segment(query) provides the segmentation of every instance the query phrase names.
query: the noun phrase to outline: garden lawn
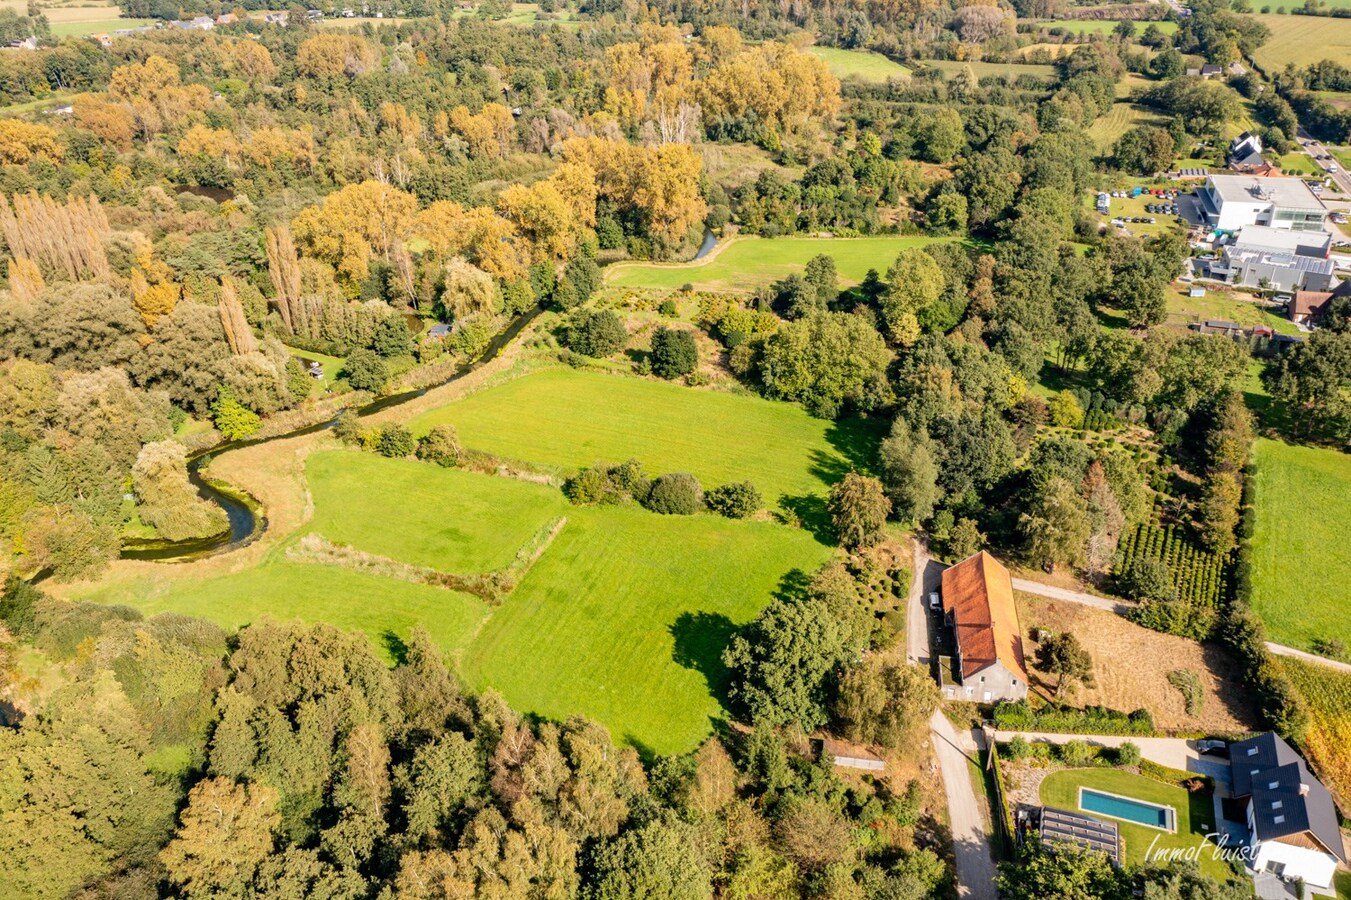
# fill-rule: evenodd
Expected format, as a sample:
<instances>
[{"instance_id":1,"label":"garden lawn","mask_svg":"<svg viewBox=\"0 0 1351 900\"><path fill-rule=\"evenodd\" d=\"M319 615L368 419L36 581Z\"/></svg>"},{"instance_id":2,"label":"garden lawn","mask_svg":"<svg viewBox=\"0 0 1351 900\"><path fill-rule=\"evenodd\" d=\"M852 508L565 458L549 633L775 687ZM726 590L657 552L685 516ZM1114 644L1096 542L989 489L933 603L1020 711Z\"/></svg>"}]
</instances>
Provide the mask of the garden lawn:
<instances>
[{"instance_id":1,"label":"garden lawn","mask_svg":"<svg viewBox=\"0 0 1351 900\"><path fill-rule=\"evenodd\" d=\"M678 288L688 283L701 290L736 290L749 291L802 270L809 259L823 253L833 256L842 281L851 283L860 282L870 267L884 274L902 249L923 246L943 239L915 236L885 236L860 238L815 238L797 237L777 238L735 237L702 260L684 264L627 262L612 264L605 269L605 284L623 287Z\"/></svg>"},{"instance_id":2,"label":"garden lawn","mask_svg":"<svg viewBox=\"0 0 1351 900\"><path fill-rule=\"evenodd\" d=\"M469 574L500 569L510 564L520 549L552 521L572 509L558 490L539 484L506 478L487 478L461 470L408 460L394 460L355 451L332 451L310 455L305 470L316 510L307 529L335 542L397 560L446 572Z\"/></svg>"},{"instance_id":3,"label":"garden lawn","mask_svg":"<svg viewBox=\"0 0 1351 900\"><path fill-rule=\"evenodd\" d=\"M753 618L790 570L813 571L831 552L803 531L763 522L737 522L710 516L661 517L636 507L578 508L569 515L566 527L509 598L494 612L464 658L463 675L476 691L492 686L502 692L514 708L560 719L580 712L608 726L616 739L662 755L692 750L725 714L719 701L726 685L720 656L735 627Z\"/></svg>"},{"instance_id":4,"label":"garden lawn","mask_svg":"<svg viewBox=\"0 0 1351 900\"><path fill-rule=\"evenodd\" d=\"M1132 127L1143 125L1165 126L1167 120L1156 112L1125 100L1118 99L1107 113L1097 119L1084 132L1095 142L1099 149L1105 152L1112 150L1119 139Z\"/></svg>"},{"instance_id":5,"label":"garden lawn","mask_svg":"<svg viewBox=\"0 0 1351 900\"><path fill-rule=\"evenodd\" d=\"M1166 295L1168 316L1168 324L1183 327L1213 319L1232 321L1247 327L1266 325L1272 327L1276 332L1293 335L1299 333L1297 326L1287 318L1257 303L1241 299L1226 291L1207 285L1206 297L1194 298L1189 296L1189 285L1179 288L1174 286L1167 289Z\"/></svg>"},{"instance_id":6,"label":"garden lawn","mask_svg":"<svg viewBox=\"0 0 1351 900\"><path fill-rule=\"evenodd\" d=\"M1079 788L1084 787L1172 807L1176 810L1177 832L1171 833L1122 820L1110 819L1118 824L1124 847L1123 862L1134 864L1143 861L1152 844L1156 850L1201 848L1199 862L1202 872L1223 881L1235 876L1224 862L1212 857L1216 848L1205 836L1214 829L1214 811L1211 794L1202 792L1192 794L1182 788L1120 770L1103 768L1061 770L1048 775L1039 788L1043 804L1076 812L1080 811Z\"/></svg>"},{"instance_id":7,"label":"garden lawn","mask_svg":"<svg viewBox=\"0 0 1351 900\"><path fill-rule=\"evenodd\" d=\"M875 434L854 421L831 422L811 417L798 405L644 379L559 368L526 375L419 416L408 424L417 436L438 424L453 423L464 446L567 471L602 462L618 463L633 457L641 461L649 476L676 471L692 472L707 489L729 482L752 480L771 508L785 498L819 497L851 468L872 457Z\"/></svg>"},{"instance_id":8,"label":"garden lawn","mask_svg":"<svg viewBox=\"0 0 1351 900\"><path fill-rule=\"evenodd\" d=\"M815 46L808 49L812 54L822 59L837 78L857 77L864 81L881 82L894 78L906 78L911 74L909 69L876 52L864 50L854 50Z\"/></svg>"},{"instance_id":9,"label":"garden lawn","mask_svg":"<svg viewBox=\"0 0 1351 900\"><path fill-rule=\"evenodd\" d=\"M1345 533L1347 511L1351 509L1351 455L1330 449L1297 446L1260 438L1255 445L1254 526L1250 547L1252 574L1252 605L1264 621L1274 641L1307 651L1316 639L1348 638L1351 633L1351 544Z\"/></svg>"}]
</instances>

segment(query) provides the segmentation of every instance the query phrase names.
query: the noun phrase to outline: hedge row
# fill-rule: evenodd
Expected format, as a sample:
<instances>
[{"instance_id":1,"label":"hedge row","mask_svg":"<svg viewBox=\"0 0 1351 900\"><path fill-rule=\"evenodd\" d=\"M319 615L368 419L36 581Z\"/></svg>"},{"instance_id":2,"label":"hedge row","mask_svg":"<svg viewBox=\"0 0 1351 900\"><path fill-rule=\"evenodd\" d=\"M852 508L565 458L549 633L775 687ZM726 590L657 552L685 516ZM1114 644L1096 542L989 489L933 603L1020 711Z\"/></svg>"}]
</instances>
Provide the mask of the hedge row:
<instances>
[{"instance_id":1,"label":"hedge row","mask_svg":"<svg viewBox=\"0 0 1351 900\"><path fill-rule=\"evenodd\" d=\"M1033 710L1026 701L1006 702L997 705L994 711L994 722L998 730L1111 735L1154 735L1156 731L1151 715L1146 709L1140 709L1128 714L1107 707L1091 706L1083 708L1046 706Z\"/></svg>"}]
</instances>

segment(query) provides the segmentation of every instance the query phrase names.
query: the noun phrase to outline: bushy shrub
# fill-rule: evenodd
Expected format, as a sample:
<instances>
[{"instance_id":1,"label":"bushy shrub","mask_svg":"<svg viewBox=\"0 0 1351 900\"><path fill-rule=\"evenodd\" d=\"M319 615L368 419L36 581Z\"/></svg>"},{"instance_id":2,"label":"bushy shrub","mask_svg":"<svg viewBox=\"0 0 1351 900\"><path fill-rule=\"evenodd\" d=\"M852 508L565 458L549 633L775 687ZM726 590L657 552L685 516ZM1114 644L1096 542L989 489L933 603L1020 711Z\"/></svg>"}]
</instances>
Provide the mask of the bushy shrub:
<instances>
[{"instance_id":1,"label":"bushy shrub","mask_svg":"<svg viewBox=\"0 0 1351 900\"><path fill-rule=\"evenodd\" d=\"M599 358L608 356L620 350L626 342L628 336L620 317L610 310L592 311L582 310L574 313L567 327L565 338L567 346L576 353Z\"/></svg>"},{"instance_id":2,"label":"bushy shrub","mask_svg":"<svg viewBox=\"0 0 1351 900\"><path fill-rule=\"evenodd\" d=\"M1081 710L1073 707L1042 706L1034 711L1025 700L1000 702L994 710L995 725L1001 731L1031 731L1112 735L1135 735L1148 736L1155 733L1152 717L1146 709L1140 709L1128 714L1102 706L1088 706Z\"/></svg>"},{"instance_id":3,"label":"bushy shrub","mask_svg":"<svg viewBox=\"0 0 1351 900\"><path fill-rule=\"evenodd\" d=\"M652 339L651 360L652 372L663 378L671 379L693 372L697 364L697 347L693 333L679 329L657 328Z\"/></svg>"},{"instance_id":4,"label":"bushy shrub","mask_svg":"<svg viewBox=\"0 0 1351 900\"><path fill-rule=\"evenodd\" d=\"M1132 742L1125 742L1116 749L1115 755L1116 763L1120 766L1131 767L1138 766L1142 759L1140 747L1136 744Z\"/></svg>"},{"instance_id":5,"label":"bushy shrub","mask_svg":"<svg viewBox=\"0 0 1351 900\"><path fill-rule=\"evenodd\" d=\"M753 515L763 507L763 498L752 482L746 481L719 486L708 492L705 499L708 508L722 516L737 519L746 518Z\"/></svg>"},{"instance_id":6,"label":"bushy shrub","mask_svg":"<svg viewBox=\"0 0 1351 900\"><path fill-rule=\"evenodd\" d=\"M1204 690L1200 677L1196 672L1189 670L1172 670L1167 675L1168 682L1182 694L1187 714L1194 717L1201 713L1204 703Z\"/></svg>"},{"instance_id":7,"label":"bushy shrub","mask_svg":"<svg viewBox=\"0 0 1351 900\"><path fill-rule=\"evenodd\" d=\"M452 425L442 424L434 427L417 443L416 454L419 459L447 467L452 467L458 464L461 451L457 433Z\"/></svg>"},{"instance_id":8,"label":"bushy shrub","mask_svg":"<svg viewBox=\"0 0 1351 900\"><path fill-rule=\"evenodd\" d=\"M1084 740L1072 739L1059 747L1058 754L1061 761L1070 767L1083 767L1091 764L1094 754L1092 750Z\"/></svg>"},{"instance_id":9,"label":"bushy shrub","mask_svg":"<svg viewBox=\"0 0 1351 900\"><path fill-rule=\"evenodd\" d=\"M656 513L672 515L691 515L700 512L704 505L704 494L696 477L688 473L669 473L660 476L653 481L645 502L647 508Z\"/></svg>"},{"instance_id":10,"label":"bushy shrub","mask_svg":"<svg viewBox=\"0 0 1351 900\"><path fill-rule=\"evenodd\" d=\"M377 393L382 390L389 378L389 374L386 364L373 350L359 349L349 354L343 365L341 375L346 379L353 389Z\"/></svg>"},{"instance_id":11,"label":"bushy shrub","mask_svg":"<svg viewBox=\"0 0 1351 900\"><path fill-rule=\"evenodd\" d=\"M641 465L635 458L622 463L612 466L598 465L584 469L564 483L564 493L572 503L579 505L598 504L618 504L634 500L645 502L651 486L642 470Z\"/></svg>"},{"instance_id":12,"label":"bushy shrub","mask_svg":"<svg viewBox=\"0 0 1351 900\"><path fill-rule=\"evenodd\" d=\"M376 451L381 455L392 458L403 458L413 454L416 448L416 444L412 435L407 428L396 423L384 426L380 431L376 444Z\"/></svg>"}]
</instances>

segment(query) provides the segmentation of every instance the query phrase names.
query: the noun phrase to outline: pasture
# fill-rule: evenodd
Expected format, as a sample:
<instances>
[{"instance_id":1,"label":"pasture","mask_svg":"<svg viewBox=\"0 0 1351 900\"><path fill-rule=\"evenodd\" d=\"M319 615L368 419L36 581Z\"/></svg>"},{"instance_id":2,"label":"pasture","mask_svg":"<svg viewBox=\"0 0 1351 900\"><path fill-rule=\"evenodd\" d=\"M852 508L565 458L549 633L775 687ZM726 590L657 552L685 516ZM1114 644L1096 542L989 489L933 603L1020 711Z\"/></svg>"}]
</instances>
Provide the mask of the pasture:
<instances>
[{"instance_id":1,"label":"pasture","mask_svg":"<svg viewBox=\"0 0 1351 900\"><path fill-rule=\"evenodd\" d=\"M1119 23L1119 20L1054 20L1036 23L1040 29L1058 29L1067 33L1078 35L1086 34L1105 35L1112 34ZM1171 21L1134 21L1135 32L1137 36L1152 24L1156 26L1161 32L1168 35L1175 34L1178 29L1178 23Z\"/></svg>"},{"instance_id":2,"label":"pasture","mask_svg":"<svg viewBox=\"0 0 1351 900\"><path fill-rule=\"evenodd\" d=\"M1109 152L1120 138L1130 128L1140 125L1153 125L1164 127L1167 123L1166 118L1147 108L1122 100L1117 100L1106 115L1099 117L1084 132L1094 141L1100 151Z\"/></svg>"},{"instance_id":3,"label":"pasture","mask_svg":"<svg viewBox=\"0 0 1351 900\"><path fill-rule=\"evenodd\" d=\"M558 718L583 714L607 725L616 738L657 754L691 751L723 716L724 674L719 657L731 632L756 614L782 584L819 567L834 551L809 531L768 520L732 521L711 514L663 517L638 507L573 507L555 486L332 448L329 437L319 436L302 469L310 510L307 518L252 563L230 572L229 557L210 563L202 576L191 566L134 567L95 584L75 586L64 592L69 599L128 604L148 613L198 614L233 629L264 617L329 623L366 632L389 658L414 625L425 627L472 690L497 689L518 709ZM558 370L540 373L452 404L422 419L456 420L471 447L504 431L526 457L565 465L639 455L653 472L694 469L709 485L749 477L765 490L799 495L801 504L819 508L828 481L847 468L850 435L789 405L650 382ZM495 605L467 593L424 583L410 565L458 576L481 575L512 566L518 583ZM300 539L313 534L362 554L360 562L318 560ZM580 397L569 410L578 417L560 426L542 425L561 397ZM530 421L555 443L529 444ZM557 522L552 541L537 542ZM541 551L521 562L526 547ZM517 385L522 393L498 393Z\"/></svg>"},{"instance_id":4,"label":"pasture","mask_svg":"<svg viewBox=\"0 0 1351 900\"><path fill-rule=\"evenodd\" d=\"M1256 470L1253 487L1253 532L1249 549L1252 572L1252 606L1265 622L1273 641L1300 649L1310 649L1316 640L1346 639L1351 633L1351 546L1344 534L1347 510L1351 508L1351 456L1333 449L1297 446L1260 438L1253 451Z\"/></svg>"},{"instance_id":5,"label":"pasture","mask_svg":"<svg viewBox=\"0 0 1351 900\"><path fill-rule=\"evenodd\" d=\"M678 471L692 472L706 488L734 481L753 480L770 507L824 495L829 486L869 453L870 437L860 426L812 418L799 405L712 391L698 391L670 383L559 368L536 372L472 395L413 419L408 425L418 435L443 422L455 425L464 446L566 472L595 463L640 459L649 475Z\"/></svg>"},{"instance_id":6,"label":"pasture","mask_svg":"<svg viewBox=\"0 0 1351 900\"><path fill-rule=\"evenodd\" d=\"M1015 63L1000 63L979 61L924 60L916 63L916 67L931 67L939 69L948 77L969 68L978 79L993 76L1003 78L1009 82L1021 76L1026 75L1044 79L1054 79L1058 74L1055 66L1047 64Z\"/></svg>"},{"instance_id":7,"label":"pasture","mask_svg":"<svg viewBox=\"0 0 1351 900\"><path fill-rule=\"evenodd\" d=\"M1329 59L1344 65L1351 65L1351 19L1314 16L1267 14L1258 14L1254 16L1271 30L1272 37L1254 53L1255 60L1268 71L1273 73L1291 62L1301 66L1324 59Z\"/></svg>"},{"instance_id":8,"label":"pasture","mask_svg":"<svg viewBox=\"0 0 1351 900\"><path fill-rule=\"evenodd\" d=\"M1142 863L1152 843L1158 851L1173 848L1195 851L1200 845L1199 864L1201 872L1222 881L1235 877L1225 863L1215 857L1214 846L1207 837L1216 825L1211 794L1204 792L1190 793L1182 788L1116 769L1069 769L1050 773L1040 785L1040 797L1046 805L1073 811L1079 810L1079 788L1083 787L1162 805L1172 806L1176 811L1176 832L1172 833L1130 822L1116 820L1124 846L1123 863Z\"/></svg>"},{"instance_id":9,"label":"pasture","mask_svg":"<svg viewBox=\"0 0 1351 900\"><path fill-rule=\"evenodd\" d=\"M863 50L852 50L829 47L814 46L809 48L809 52L823 60L834 75L841 79L852 77L871 82L881 82L896 78L907 78L911 74L909 69L876 52Z\"/></svg>"},{"instance_id":10,"label":"pasture","mask_svg":"<svg viewBox=\"0 0 1351 900\"><path fill-rule=\"evenodd\" d=\"M902 249L922 246L944 239L918 236L886 236L855 238L786 237L769 239L740 236L726 240L703 260L686 263L660 263L626 262L612 264L605 269L605 284L613 286L675 289L689 283L699 290L749 291L800 271L813 256L824 253L833 256L841 279L849 284L861 281L870 267L883 275Z\"/></svg>"}]
</instances>

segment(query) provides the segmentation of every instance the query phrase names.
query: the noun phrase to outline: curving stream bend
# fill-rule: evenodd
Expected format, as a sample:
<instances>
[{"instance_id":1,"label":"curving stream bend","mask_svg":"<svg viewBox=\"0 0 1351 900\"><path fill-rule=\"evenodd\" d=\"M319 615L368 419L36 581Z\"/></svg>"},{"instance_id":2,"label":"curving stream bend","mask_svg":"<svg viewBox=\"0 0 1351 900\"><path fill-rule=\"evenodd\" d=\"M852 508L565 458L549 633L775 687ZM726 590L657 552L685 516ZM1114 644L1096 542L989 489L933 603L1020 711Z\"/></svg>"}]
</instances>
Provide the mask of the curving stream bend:
<instances>
[{"instance_id":1,"label":"curving stream bend","mask_svg":"<svg viewBox=\"0 0 1351 900\"><path fill-rule=\"evenodd\" d=\"M202 475L199 469L216 455L232 450L319 432L332 428L346 409L328 419L297 429L268 437L221 443L189 458L189 479L202 498L221 507L228 517L228 528L212 536L181 541L133 540L124 543L120 554L121 558L173 562L196 560L242 547L261 537L268 524L260 503L247 493ZM352 410L359 417L367 416L423 396L430 390L459 380L498 356L541 312L543 308L537 307L517 318L493 339L479 357L457 368L450 376L435 384L386 396Z\"/></svg>"}]
</instances>

